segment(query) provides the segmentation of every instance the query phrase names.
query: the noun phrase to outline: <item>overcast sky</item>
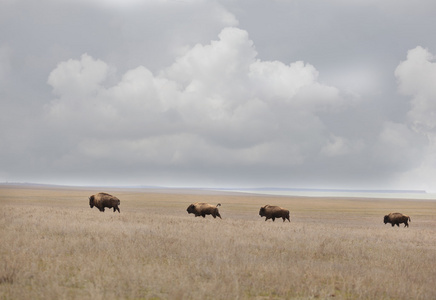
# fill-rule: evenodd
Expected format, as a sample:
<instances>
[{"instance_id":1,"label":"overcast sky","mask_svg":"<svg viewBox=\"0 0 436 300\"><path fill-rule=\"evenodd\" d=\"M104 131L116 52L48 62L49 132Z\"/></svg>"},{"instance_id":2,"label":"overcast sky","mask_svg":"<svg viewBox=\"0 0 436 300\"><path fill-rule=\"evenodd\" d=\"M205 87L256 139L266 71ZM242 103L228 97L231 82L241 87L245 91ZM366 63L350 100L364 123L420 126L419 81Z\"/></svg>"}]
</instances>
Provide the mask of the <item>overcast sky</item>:
<instances>
[{"instance_id":1,"label":"overcast sky","mask_svg":"<svg viewBox=\"0 0 436 300\"><path fill-rule=\"evenodd\" d=\"M43 0L39 1L3 0L0 6L0 182L30 182L75 185L138 185L236 187L278 187L436 190L436 1L387 0L383 1L308 0L216 0Z\"/></svg>"}]
</instances>

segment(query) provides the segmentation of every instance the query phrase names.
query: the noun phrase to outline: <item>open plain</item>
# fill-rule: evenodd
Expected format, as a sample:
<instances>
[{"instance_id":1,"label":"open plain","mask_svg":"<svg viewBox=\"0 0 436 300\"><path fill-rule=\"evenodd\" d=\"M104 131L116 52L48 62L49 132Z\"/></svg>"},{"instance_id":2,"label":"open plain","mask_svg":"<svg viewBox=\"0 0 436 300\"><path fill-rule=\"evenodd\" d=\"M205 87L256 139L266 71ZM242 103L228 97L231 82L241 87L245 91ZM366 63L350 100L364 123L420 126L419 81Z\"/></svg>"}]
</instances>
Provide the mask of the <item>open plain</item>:
<instances>
[{"instance_id":1,"label":"open plain","mask_svg":"<svg viewBox=\"0 0 436 300\"><path fill-rule=\"evenodd\" d=\"M436 201L351 198L323 198L272 196L193 190L111 189L0 185L0 299L436 299ZM107 209L104 213L89 207L88 196L101 191L111 193L121 200L120 213ZM187 214L186 209L192 202L222 203L219 209L223 219L203 218ZM266 222L258 214L260 207L265 204L278 205L291 210L291 222L271 221ZM393 227L383 224L383 216L395 210L411 216L410 228Z\"/></svg>"}]
</instances>

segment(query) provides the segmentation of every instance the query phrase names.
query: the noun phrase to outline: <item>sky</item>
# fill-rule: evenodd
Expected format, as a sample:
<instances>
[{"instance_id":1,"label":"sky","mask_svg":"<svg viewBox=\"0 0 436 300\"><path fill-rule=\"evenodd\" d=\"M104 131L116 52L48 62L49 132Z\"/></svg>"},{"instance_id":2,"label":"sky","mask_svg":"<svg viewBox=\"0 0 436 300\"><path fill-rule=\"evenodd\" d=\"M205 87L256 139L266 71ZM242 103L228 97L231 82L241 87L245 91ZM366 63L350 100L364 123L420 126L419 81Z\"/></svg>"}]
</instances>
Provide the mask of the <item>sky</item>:
<instances>
[{"instance_id":1,"label":"sky","mask_svg":"<svg viewBox=\"0 0 436 300\"><path fill-rule=\"evenodd\" d=\"M277 187L298 188L436 190L436 1L400 0L373 1L315 0L206 0L43 0L39 1L5 0L0 2L0 182L25 182L74 185L241 187Z\"/></svg>"}]
</instances>

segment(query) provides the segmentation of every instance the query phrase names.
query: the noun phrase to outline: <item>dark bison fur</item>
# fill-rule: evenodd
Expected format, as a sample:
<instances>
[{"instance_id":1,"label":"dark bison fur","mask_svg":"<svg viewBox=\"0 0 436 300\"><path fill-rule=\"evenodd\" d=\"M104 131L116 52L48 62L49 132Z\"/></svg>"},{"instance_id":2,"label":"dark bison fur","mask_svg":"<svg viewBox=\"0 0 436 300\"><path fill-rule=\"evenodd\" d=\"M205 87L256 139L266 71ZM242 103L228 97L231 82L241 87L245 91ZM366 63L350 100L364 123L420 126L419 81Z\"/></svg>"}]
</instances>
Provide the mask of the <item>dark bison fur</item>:
<instances>
[{"instance_id":1,"label":"dark bison fur","mask_svg":"<svg viewBox=\"0 0 436 300\"><path fill-rule=\"evenodd\" d=\"M290 222L290 214L289 210L282 208L278 206L264 205L266 206L261 207L259 213L260 217L266 217L265 221L269 220L267 219L272 219L272 221L275 221L275 218L282 218L284 223L286 219Z\"/></svg>"},{"instance_id":2,"label":"dark bison fur","mask_svg":"<svg viewBox=\"0 0 436 300\"><path fill-rule=\"evenodd\" d=\"M392 227L396 225L399 227L399 224L403 223L405 224L404 227L409 227L408 221L411 221L410 217L401 213L389 213L389 214L384 216L384 224L390 223L392 226Z\"/></svg>"},{"instance_id":3,"label":"dark bison fur","mask_svg":"<svg viewBox=\"0 0 436 300\"><path fill-rule=\"evenodd\" d=\"M207 203L198 203L198 202L190 205L187 209L188 214L192 214L191 213L195 215L195 217L202 216L204 219L206 215L212 215L215 219L217 216L222 219L220 214L218 208L221 204L219 203L215 206L212 205Z\"/></svg>"},{"instance_id":4,"label":"dark bison fur","mask_svg":"<svg viewBox=\"0 0 436 300\"><path fill-rule=\"evenodd\" d=\"M118 211L120 214L120 210L118 206L119 204L120 206L120 200L116 197L106 193L99 193L89 197L89 204L91 208L96 207L102 212L104 212L106 206L108 208L113 208L113 212Z\"/></svg>"}]
</instances>

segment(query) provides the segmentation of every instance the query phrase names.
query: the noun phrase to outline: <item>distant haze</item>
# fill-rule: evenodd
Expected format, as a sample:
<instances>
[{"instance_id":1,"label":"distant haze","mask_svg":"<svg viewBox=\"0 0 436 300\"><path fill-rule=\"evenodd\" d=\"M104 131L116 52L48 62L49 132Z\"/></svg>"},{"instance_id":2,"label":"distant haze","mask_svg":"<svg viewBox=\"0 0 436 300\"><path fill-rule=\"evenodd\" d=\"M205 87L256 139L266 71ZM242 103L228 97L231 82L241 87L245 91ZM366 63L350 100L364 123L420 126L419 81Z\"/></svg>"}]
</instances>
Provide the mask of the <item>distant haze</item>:
<instances>
[{"instance_id":1,"label":"distant haze","mask_svg":"<svg viewBox=\"0 0 436 300\"><path fill-rule=\"evenodd\" d=\"M32 1L16 0L0 2L0 182L30 182L75 185L134 185L232 187L297 187L302 188L436 190L436 41L434 37L436 1L264 1L193 0L181 1L52 0Z\"/></svg>"}]
</instances>

